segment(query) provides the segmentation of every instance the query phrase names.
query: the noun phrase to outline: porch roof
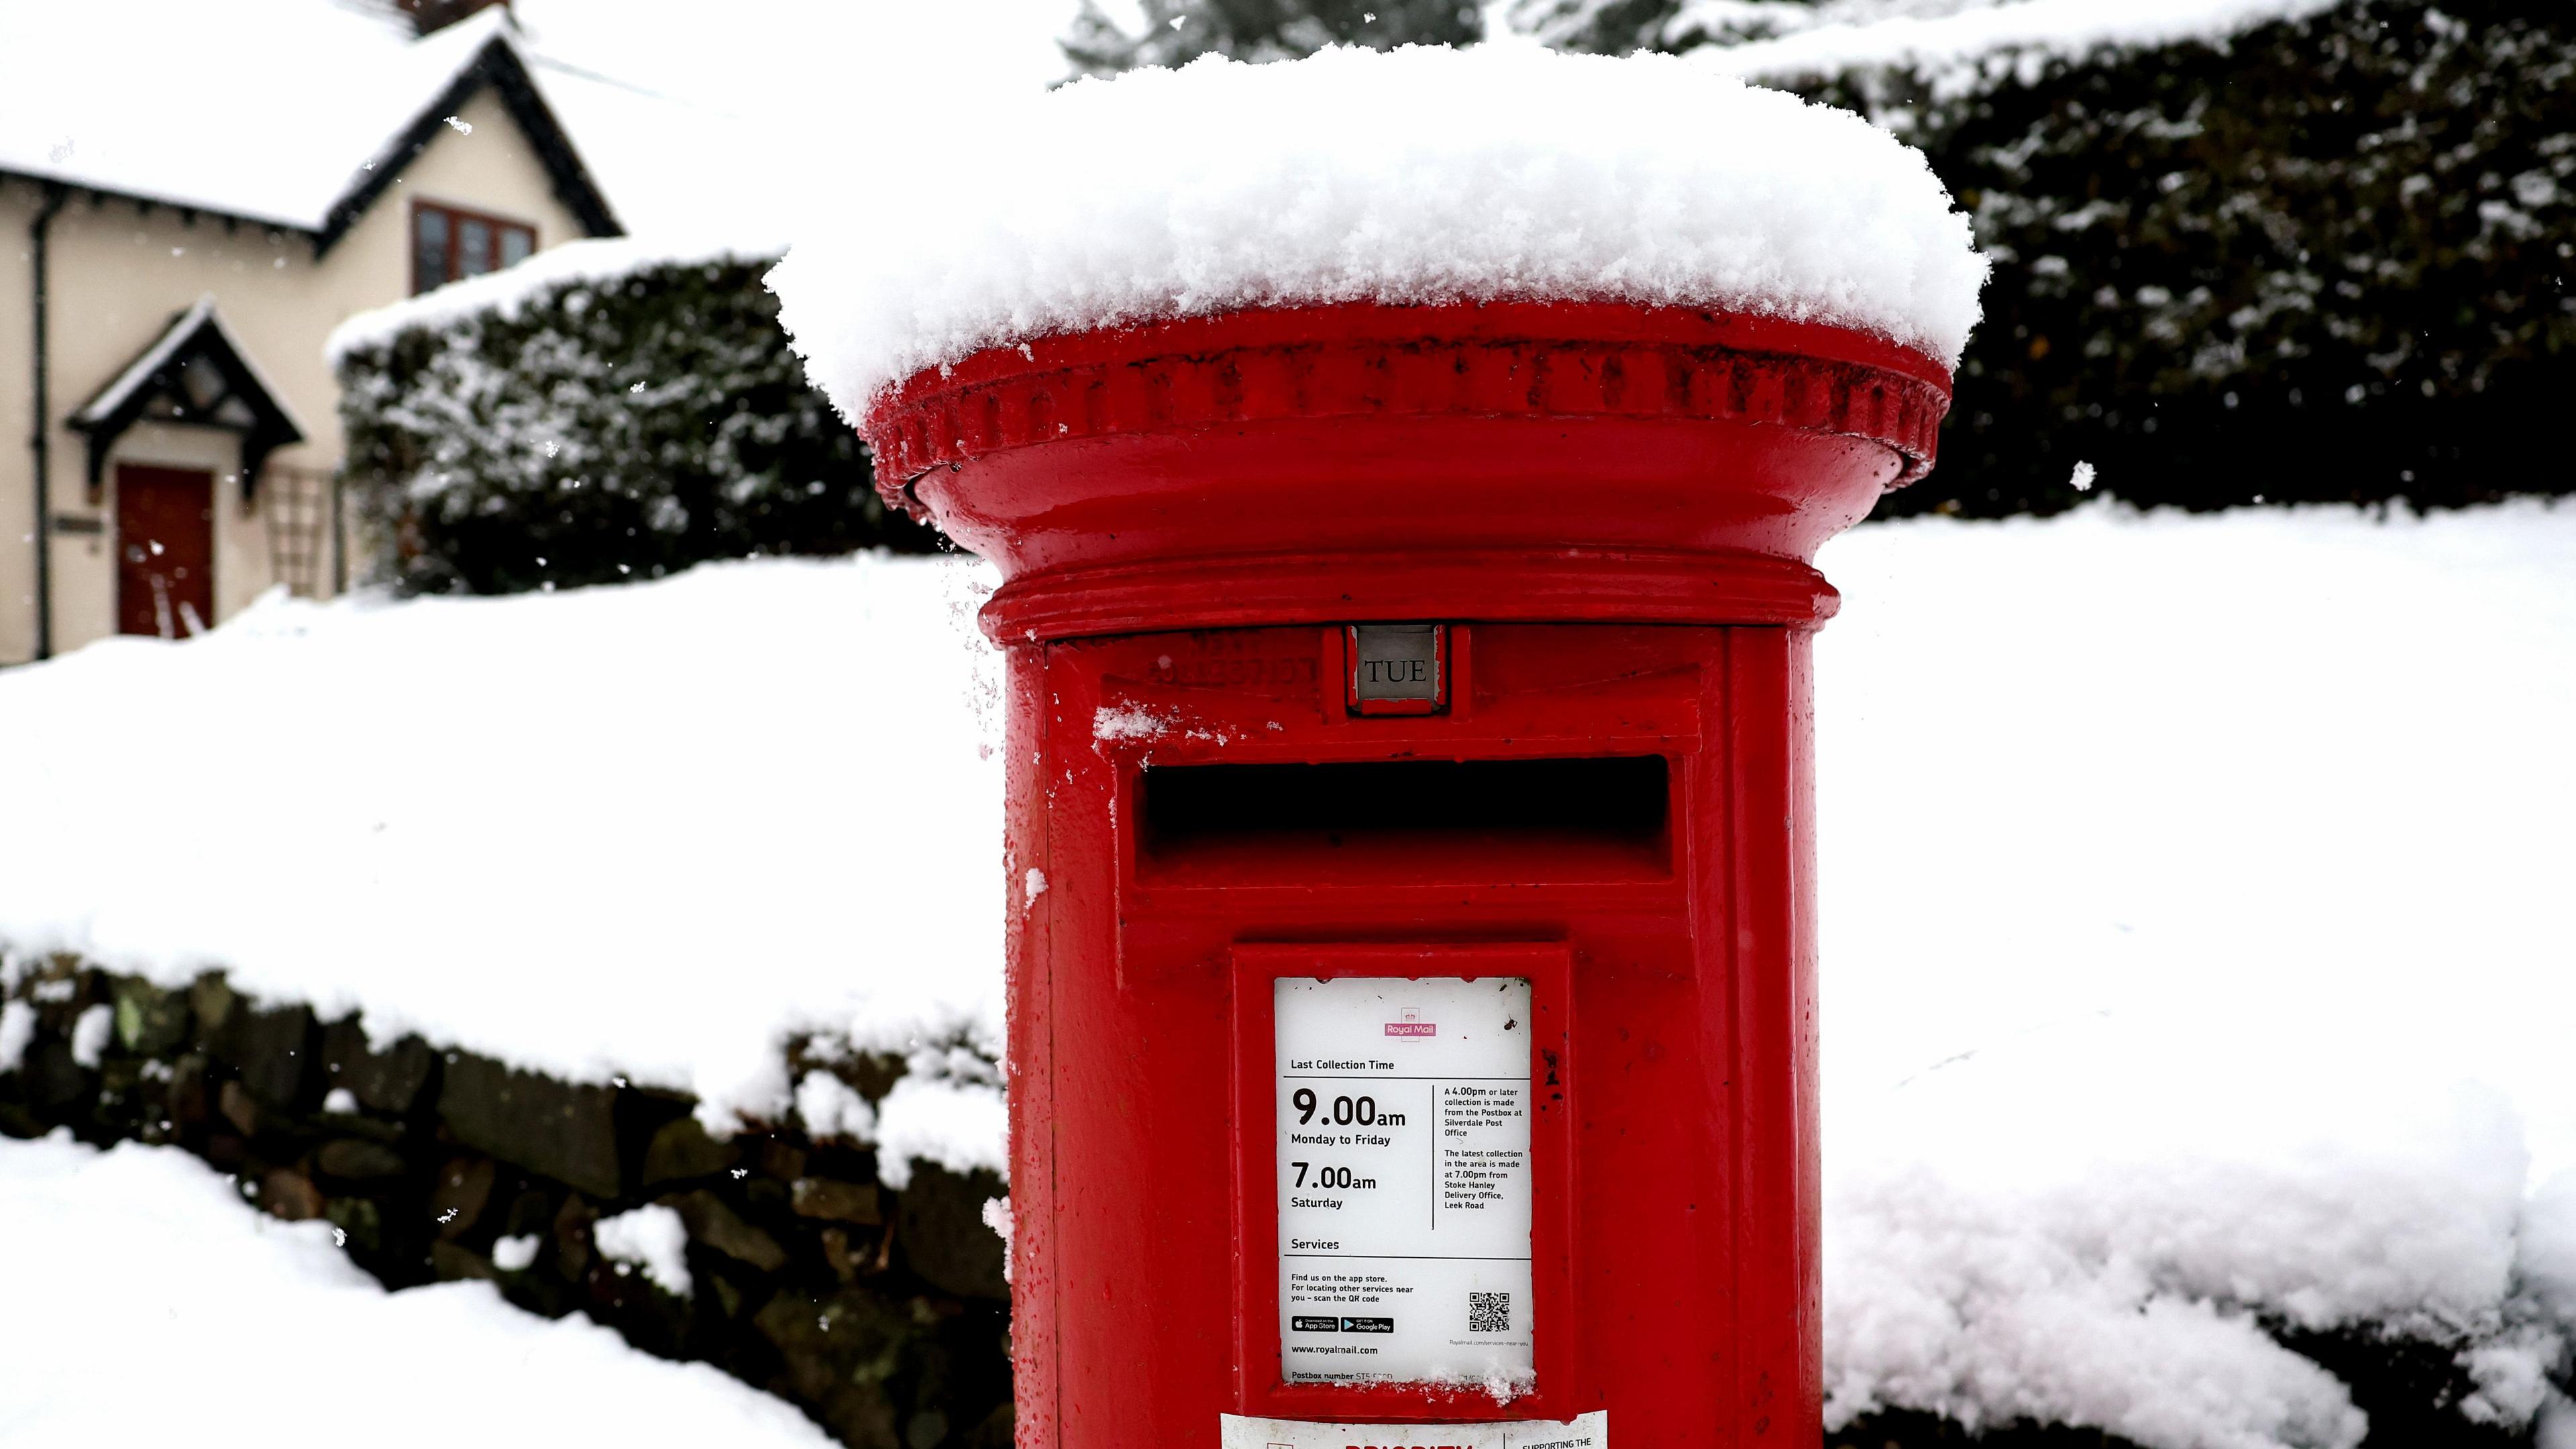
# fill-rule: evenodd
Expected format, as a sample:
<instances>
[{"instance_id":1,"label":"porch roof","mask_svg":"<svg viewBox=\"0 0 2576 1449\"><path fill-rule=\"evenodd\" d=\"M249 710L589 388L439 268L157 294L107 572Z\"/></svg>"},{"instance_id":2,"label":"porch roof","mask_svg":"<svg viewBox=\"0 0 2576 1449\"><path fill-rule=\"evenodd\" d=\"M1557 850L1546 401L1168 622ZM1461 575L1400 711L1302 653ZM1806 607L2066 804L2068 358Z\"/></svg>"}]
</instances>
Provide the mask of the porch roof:
<instances>
[{"instance_id":1,"label":"porch roof","mask_svg":"<svg viewBox=\"0 0 2576 1449\"><path fill-rule=\"evenodd\" d=\"M158 421L219 428L242 435L242 472L246 491L255 489L261 465L275 448L304 440L306 433L282 394L265 376L221 316L210 293L174 318L162 332L67 421L88 441L88 484L94 492L102 485L106 460L116 441L137 422Z\"/></svg>"}]
</instances>

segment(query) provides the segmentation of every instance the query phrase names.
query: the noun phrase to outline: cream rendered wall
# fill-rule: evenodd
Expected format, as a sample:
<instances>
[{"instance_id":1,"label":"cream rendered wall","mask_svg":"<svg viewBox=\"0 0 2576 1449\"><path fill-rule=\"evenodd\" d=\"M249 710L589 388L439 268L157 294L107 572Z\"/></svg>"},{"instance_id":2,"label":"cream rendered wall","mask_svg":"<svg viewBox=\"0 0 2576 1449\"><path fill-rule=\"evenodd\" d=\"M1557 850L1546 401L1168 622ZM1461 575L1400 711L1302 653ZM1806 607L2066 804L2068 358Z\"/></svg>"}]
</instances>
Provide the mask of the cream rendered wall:
<instances>
[{"instance_id":1,"label":"cream rendered wall","mask_svg":"<svg viewBox=\"0 0 2576 1449\"><path fill-rule=\"evenodd\" d=\"M216 462L216 592L217 619L236 612L276 581L264 519L245 510L235 435L210 429L137 425L112 451L101 497L87 494L86 440L63 422L148 346L174 316L208 292L249 355L295 414L307 441L273 454L274 464L330 471L342 456L336 385L321 352L325 338L346 317L408 295L410 201L416 196L530 223L541 249L587 234L558 199L535 148L488 90L458 113L471 133L444 128L325 255L316 260L310 237L198 215L192 223L171 209L75 193L50 229L52 508L56 516L99 518L107 532L97 535L53 534L54 650L64 653L115 629L114 468L119 461L195 468ZM33 654L32 457L27 449L31 336L27 235L36 200L34 186L15 181L0 189L0 222L16 239L0 269L0 452L0 663L21 662Z\"/></svg>"},{"instance_id":2,"label":"cream rendered wall","mask_svg":"<svg viewBox=\"0 0 2576 1449\"><path fill-rule=\"evenodd\" d=\"M30 365L32 348L30 224L40 201L32 184L0 181L0 665L31 657L34 645L34 526L29 440L33 435Z\"/></svg>"},{"instance_id":3,"label":"cream rendered wall","mask_svg":"<svg viewBox=\"0 0 2576 1449\"><path fill-rule=\"evenodd\" d=\"M254 319L292 310L312 278L309 243L299 236L199 217L190 225L165 207L146 214L133 203L74 194L52 222L49 244L50 508L54 519L102 520L100 534L51 533L55 651L65 652L115 630L114 464L119 461L211 468L215 475L215 586L218 617L241 606L240 586L267 575L265 548L246 557L244 533L257 533L257 520L241 518L236 435L212 429L138 426L119 441L94 500L87 487L88 440L64 423L202 293L214 292L220 310L312 435L325 436L310 417L311 405L272 359L277 330L253 331ZM32 525L32 487L10 487L6 513L21 534ZM33 462L22 446L0 466L23 478ZM23 359L33 344L24 330L5 345ZM279 452L303 460L315 452L308 446Z\"/></svg>"}]
</instances>

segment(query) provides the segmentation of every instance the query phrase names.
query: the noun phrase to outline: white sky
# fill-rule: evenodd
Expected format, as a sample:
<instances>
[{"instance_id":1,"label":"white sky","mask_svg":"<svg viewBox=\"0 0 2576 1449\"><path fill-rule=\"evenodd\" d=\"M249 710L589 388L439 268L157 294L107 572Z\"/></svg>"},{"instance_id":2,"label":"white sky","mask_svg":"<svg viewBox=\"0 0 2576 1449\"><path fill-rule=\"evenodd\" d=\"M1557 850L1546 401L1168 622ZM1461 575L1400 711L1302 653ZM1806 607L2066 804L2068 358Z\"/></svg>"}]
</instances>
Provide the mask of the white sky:
<instances>
[{"instance_id":1,"label":"white sky","mask_svg":"<svg viewBox=\"0 0 2576 1449\"><path fill-rule=\"evenodd\" d=\"M963 130L991 95L1038 91L1065 72L1056 44L1079 0L521 0L514 7L547 94L628 230L678 241L719 240L766 247L790 234L793 214L830 184L864 185L881 150L933 146ZM0 0L0 166L310 226L467 53L436 38L417 46L384 0ZM470 40L491 28L469 21L453 36Z\"/></svg>"},{"instance_id":2,"label":"white sky","mask_svg":"<svg viewBox=\"0 0 2576 1449\"><path fill-rule=\"evenodd\" d=\"M620 86L590 84L551 66L541 80L630 232L676 241L719 240L751 246L772 246L796 234L796 217L834 186L866 187L875 149L932 146L973 133L972 118L989 97L1040 90L1066 73L1056 42L1077 9L1077 0L731 0L713 8L701 0L516 0L521 29L540 56L614 79ZM646 99L623 87L637 87L685 105Z\"/></svg>"},{"instance_id":3,"label":"white sky","mask_svg":"<svg viewBox=\"0 0 2576 1449\"><path fill-rule=\"evenodd\" d=\"M821 126L874 115L920 123L921 112L964 103L989 88L1030 90L1062 76L1065 67L1054 43L1076 10L1075 0L731 0L713 7L701 0L515 0L522 27L542 51L627 81L748 118L773 118Z\"/></svg>"}]
</instances>

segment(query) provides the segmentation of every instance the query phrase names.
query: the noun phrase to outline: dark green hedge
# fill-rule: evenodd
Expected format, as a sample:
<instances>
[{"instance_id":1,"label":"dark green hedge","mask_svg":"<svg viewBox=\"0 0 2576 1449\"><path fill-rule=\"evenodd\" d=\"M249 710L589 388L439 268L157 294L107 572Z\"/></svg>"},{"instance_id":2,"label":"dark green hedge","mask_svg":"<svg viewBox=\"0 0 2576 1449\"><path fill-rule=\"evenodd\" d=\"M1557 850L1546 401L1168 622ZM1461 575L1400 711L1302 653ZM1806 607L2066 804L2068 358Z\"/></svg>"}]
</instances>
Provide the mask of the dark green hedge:
<instances>
[{"instance_id":1,"label":"dark green hedge","mask_svg":"<svg viewBox=\"0 0 2576 1449\"><path fill-rule=\"evenodd\" d=\"M1141 0L1142 31L1130 32L1115 24L1093 0L1084 0L1060 46L1073 69L1081 74L1105 76L1144 66L1178 66L1212 52L1253 63L1302 56L1332 44L1354 44L1382 50L1409 44L1467 44L1482 36L1481 12L1474 0Z\"/></svg>"},{"instance_id":2,"label":"dark green hedge","mask_svg":"<svg viewBox=\"0 0 2576 1449\"><path fill-rule=\"evenodd\" d=\"M379 572L406 591L497 593L655 577L709 560L771 554L834 554L874 545L916 552L937 546L937 535L886 509L874 493L866 449L806 380L778 325L776 301L762 284L765 259L662 265L608 280L551 283L510 313L487 309L441 325L416 327L341 360L350 496L375 545Z\"/></svg>"},{"instance_id":3,"label":"dark green hedge","mask_svg":"<svg viewBox=\"0 0 2576 1449\"><path fill-rule=\"evenodd\" d=\"M1998 262L1932 478L1890 497L1882 512L2045 513L2073 502L2072 464L2091 460L2106 490L2141 503L2206 508L2256 501L2400 499L2425 507L2576 489L2555 423L2576 364L2576 8L2558 0L2354 0L2306 20L2271 23L2229 39L2074 59L2048 58L2014 78L1945 96L1928 75L1876 72L1806 77L1795 89L1869 113L1924 148ZM1690 46L1706 36L1675 21L1683 0L1562 0L1554 38L1578 49Z\"/></svg>"}]
</instances>

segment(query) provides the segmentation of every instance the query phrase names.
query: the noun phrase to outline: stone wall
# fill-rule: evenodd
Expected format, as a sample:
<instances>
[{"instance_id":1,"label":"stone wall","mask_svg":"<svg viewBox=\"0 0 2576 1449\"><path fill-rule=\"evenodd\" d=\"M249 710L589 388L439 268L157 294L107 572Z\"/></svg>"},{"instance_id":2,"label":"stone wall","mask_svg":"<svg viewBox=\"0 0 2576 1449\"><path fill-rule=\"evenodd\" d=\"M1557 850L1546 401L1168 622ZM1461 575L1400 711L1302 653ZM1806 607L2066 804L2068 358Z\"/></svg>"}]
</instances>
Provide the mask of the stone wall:
<instances>
[{"instance_id":1,"label":"stone wall","mask_svg":"<svg viewBox=\"0 0 2576 1449\"><path fill-rule=\"evenodd\" d=\"M411 1038L376 1052L352 1022L243 998L212 974L175 993L58 957L24 976L10 996L33 1007L35 1030L16 1072L0 1071L0 1132L29 1137L63 1126L88 1142L176 1143L237 1178L244 1198L287 1220L328 1219L353 1258L392 1288L446 1279L486 1278L514 1303L549 1316L583 1311L652 1354L707 1361L791 1401L856 1449L1005 1449L1012 1443L1003 1246L980 1217L1000 1181L918 1163L905 1191L885 1188L866 1146L811 1140L789 1123L718 1142L697 1126L688 1097L631 1087L574 1086ZM2458 1410L2474 1387L2451 1345L2367 1330L2318 1334L2270 1323L2273 1336L2342 1378L2372 1422L2365 1448L2521 1449L2532 1432L2469 1421ZM1931 1414L1888 1410L1826 1435L1825 1449L1927 1449L1975 1441L1989 1449L2135 1449L2100 1431L2019 1422L1971 1430ZM598 1251L592 1228L603 1217L647 1204L669 1205L687 1225L691 1296L677 1299ZM792 1068L832 1070L874 1103L905 1070L900 1061L798 1049ZM502 1239L534 1252L517 1268L495 1260Z\"/></svg>"},{"instance_id":2,"label":"stone wall","mask_svg":"<svg viewBox=\"0 0 2576 1449\"><path fill-rule=\"evenodd\" d=\"M635 1087L571 1085L412 1037L375 1051L352 1020L321 1020L309 1007L250 1001L213 973L176 992L58 957L27 970L10 996L32 1008L34 1028L16 1072L0 1072L0 1132L26 1137L65 1127L87 1142L177 1144L237 1179L242 1196L280 1218L329 1220L352 1258L392 1288L467 1277L491 1280L510 1301L549 1317L582 1311L658 1356L706 1361L796 1403L845 1443L864 1449L1004 1449L1011 1441L1003 1246L980 1216L1001 1182L920 1163L901 1193L884 1186L867 1146L811 1140L788 1123L717 1141L698 1127L688 1097ZM687 1225L691 1294L676 1298L596 1248L594 1223L646 1203L670 1206ZM808 1062L798 1050L795 1067L832 1069L873 1102L904 1070L884 1057Z\"/></svg>"}]
</instances>

